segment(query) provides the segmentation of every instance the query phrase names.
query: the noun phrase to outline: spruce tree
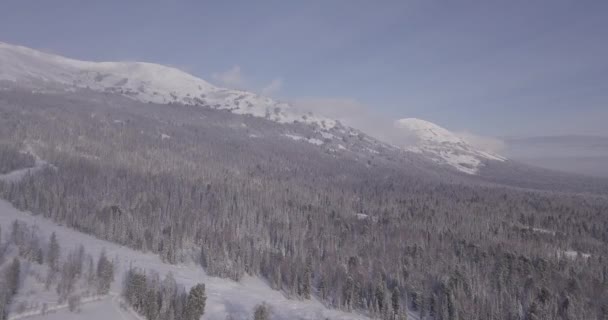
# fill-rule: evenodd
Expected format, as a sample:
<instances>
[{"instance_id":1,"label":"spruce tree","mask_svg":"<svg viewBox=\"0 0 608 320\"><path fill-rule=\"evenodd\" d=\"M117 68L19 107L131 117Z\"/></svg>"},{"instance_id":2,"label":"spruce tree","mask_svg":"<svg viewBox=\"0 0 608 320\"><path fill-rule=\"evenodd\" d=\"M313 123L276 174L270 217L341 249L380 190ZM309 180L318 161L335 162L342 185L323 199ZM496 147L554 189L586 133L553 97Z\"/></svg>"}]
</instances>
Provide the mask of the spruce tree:
<instances>
[{"instance_id":1,"label":"spruce tree","mask_svg":"<svg viewBox=\"0 0 608 320\"><path fill-rule=\"evenodd\" d=\"M400 309L400 296L401 294L399 288L396 286L395 286L392 292L391 299L393 310L395 313L399 313Z\"/></svg>"},{"instance_id":2,"label":"spruce tree","mask_svg":"<svg viewBox=\"0 0 608 320\"><path fill-rule=\"evenodd\" d=\"M6 273L6 280L8 292L9 295L13 296L17 293L19 288L20 272L20 262L18 258L14 258L14 259Z\"/></svg>"},{"instance_id":3,"label":"spruce tree","mask_svg":"<svg viewBox=\"0 0 608 320\"><path fill-rule=\"evenodd\" d=\"M60 247L55 233L53 232L50 238L50 240L47 255L47 259L49 266L52 270L57 270L58 268L58 261L60 254Z\"/></svg>"},{"instance_id":4,"label":"spruce tree","mask_svg":"<svg viewBox=\"0 0 608 320\"><path fill-rule=\"evenodd\" d=\"M9 302L7 289L4 284L3 281L2 283L0 278L0 320L5 320L8 314L8 302Z\"/></svg>"},{"instance_id":5,"label":"spruce tree","mask_svg":"<svg viewBox=\"0 0 608 320\"><path fill-rule=\"evenodd\" d=\"M148 289L145 295L144 308L143 312L147 319L152 320L157 319L160 313L160 308L158 296L157 292L153 289Z\"/></svg>"},{"instance_id":6,"label":"spruce tree","mask_svg":"<svg viewBox=\"0 0 608 320\"><path fill-rule=\"evenodd\" d=\"M186 304L184 320L198 320L204 313L206 303L205 286L204 284L198 284L192 288L189 293Z\"/></svg>"},{"instance_id":7,"label":"spruce tree","mask_svg":"<svg viewBox=\"0 0 608 320\"><path fill-rule=\"evenodd\" d=\"M254 310L254 315L253 319L256 320L269 320L270 318L270 311L268 306L264 303L261 304L256 306Z\"/></svg>"},{"instance_id":8,"label":"spruce tree","mask_svg":"<svg viewBox=\"0 0 608 320\"><path fill-rule=\"evenodd\" d=\"M113 264L108 260L104 251L103 250L98 261L97 267L98 293L101 294L107 294L114 279L114 275Z\"/></svg>"},{"instance_id":9,"label":"spruce tree","mask_svg":"<svg viewBox=\"0 0 608 320\"><path fill-rule=\"evenodd\" d=\"M376 285L375 297L378 309L378 312L382 312L386 306L385 297L386 296L384 283L381 281Z\"/></svg>"}]
</instances>

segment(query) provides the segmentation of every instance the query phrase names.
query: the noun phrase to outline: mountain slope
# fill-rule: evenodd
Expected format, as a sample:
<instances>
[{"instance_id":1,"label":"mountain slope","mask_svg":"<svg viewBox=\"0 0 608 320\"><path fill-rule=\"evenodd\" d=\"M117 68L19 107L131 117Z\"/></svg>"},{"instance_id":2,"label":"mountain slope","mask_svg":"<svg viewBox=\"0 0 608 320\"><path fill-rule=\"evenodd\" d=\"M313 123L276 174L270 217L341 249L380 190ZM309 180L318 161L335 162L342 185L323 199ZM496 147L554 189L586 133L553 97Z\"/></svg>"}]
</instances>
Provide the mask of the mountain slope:
<instances>
[{"instance_id":1,"label":"mountain slope","mask_svg":"<svg viewBox=\"0 0 608 320\"><path fill-rule=\"evenodd\" d=\"M606 196L557 194L520 188L531 186L554 190L555 183L510 161L493 160L431 124L406 120L403 129L418 134L417 154L388 146L354 129L338 127L319 132L313 123L281 123L268 118L229 113L205 104L200 107L178 103L146 103L118 91L94 90L58 83L27 84L27 69L0 91L0 138L15 146L29 147L49 165L0 183L0 196L19 209L12 211L52 232L59 226L43 222L42 216L63 225L62 240L74 229L99 237L99 242L86 241L87 247L105 247L104 239L118 244L107 248L113 258L115 252L159 271L173 270L180 280L198 278L209 283L209 305L216 304L220 320L225 316L221 305L248 310L260 300L277 296L276 304L288 306L282 318L321 318L332 313L316 302L317 298L329 307L356 311L377 318L393 292L400 306L416 305L428 316L432 299L436 310L456 309L461 319L514 319L534 303L530 288L546 288L547 292L560 293L574 281L583 289L600 285L607 254L606 236L589 225L606 226ZM608 291L580 290L571 305L586 319L597 319L601 308L586 301L605 301ZM447 160L466 152L480 165L476 175L456 172ZM586 270L576 259L562 259L555 253L574 251L590 254ZM500 286L489 276L508 269L513 271ZM264 291L256 291L251 277L267 280ZM238 293L236 306L221 298ZM224 291L217 283L232 284L234 290ZM86 243L78 234L67 243ZM557 177L569 188L579 189L568 180ZM561 296L553 295L552 303L561 303ZM194 261L198 268L180 268ZM24 215L21 211L31 211L38 216ZM216 276L239 281L220 280ZM297 299L289 301L282 294Z\"/></svg>"},{"instance_id":2,"label":"mountain slope","mask_svg":"<svg viewBox=\"0 0 608 320\"><path fill-rule=\"evenodd\" d=\"M422 154L436 162L441 164L445 164L453 167L460 171L471 174L477 173L479 169L486 161L490 160L504 162L506 158L491 153L476 149L464 140L446 129L435 124L424 120L413 118L406 118L396 121L395 125L399 128L407 131L415 137L416 141L416 145L407 149L411 151Z\"/></svg>"},{"instance_id":3,"label":"mountain slope","mask_svg":"<svg viewBox=\"0 0 608 320\"><path fill-rule=\"evenodd\" d=\"M238 114L248 114L258 117L263 117L281 123L291 123L297 121L316 125L323 129L332 129L337 124L333 120L294 110L292 106L249 92L216 87L205 81L175 68L152 63L134 62L94 62L75 60L22 47L0 42L0 80L9 81L42 89L56 89L85 88L97 91L116 93L138 101L164 104L177 103L188 105L208 106L217 109L225 109Z\"/></svg>"},{"instance_id":4,"label":"mountain slope","mask_svg":"<svg viewBox=\"0 0 608 320\"><path fill-rule=\"evenodd\" d=\"M152 63L134 62L98 62L80 61L0 42L0 82L5 81L29 88L33 88L39 92L72 91L76 89L87 89L100 92L120 95L141 102L163 104L176 103L185 105L207 107L212 109L227 110L235 114L250 115L284 124L304 123L314 129L314 135L305 137L288 132L283 133L284 137L297 141L303 141L337 151L349 150L366 153L364 157L383 154L388 149L397 149L361 133L355 129L344 127L334 120L298 110L286 103L281 102L249 92L216 87L206 81L174 68ZM416 119L400 119L395 124L406 135L415 137L417 145L406 147L401 150L417 153L433 162L469 174L477 174L480 168L488 161L505 161L505 158L477 149L447 130L427 121ZM351 143L351 149L342 142L355 136L360 138L356 145ZM407 153L401 153L400 157L408 157Z\"/></svg>"}]
</instances>

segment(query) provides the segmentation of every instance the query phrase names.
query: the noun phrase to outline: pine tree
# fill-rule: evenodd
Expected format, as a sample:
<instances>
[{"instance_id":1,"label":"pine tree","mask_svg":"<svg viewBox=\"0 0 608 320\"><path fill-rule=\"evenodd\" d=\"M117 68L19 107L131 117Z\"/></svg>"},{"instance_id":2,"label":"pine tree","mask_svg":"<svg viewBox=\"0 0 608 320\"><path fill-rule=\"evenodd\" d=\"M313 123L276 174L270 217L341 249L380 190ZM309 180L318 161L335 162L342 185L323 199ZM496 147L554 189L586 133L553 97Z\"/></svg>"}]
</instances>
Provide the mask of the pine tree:
<instances>
[{"instance_id":1,"label":"pine tree","mask_svg":"<svg viewBox=\"0 0 608 320\"><path fill-rule=\"evenodd\" d=\"M9 295L8 288L6 288L5 283L0 278L0 320L4 320L8 318L9 309L12 298L12 297L13 296Z\"/></svg>"},{"instance_id":2,"label":"pine tree","mask_svg":"<svg viewBox=\"0 0 608 320\"><path fill-rule=\"evenodd\" d=\"M204 270L208 268L208 264L206 251L204 247L201 247L201 250L200 263Z\"/></svg>"},{"instance_id":3,"label":"pine tree","mask_svg":"<svg viewBox=\"0 0 608 320\"><path fill-rule=\"evenodd\" d=\"M528 309L525 320L536 320L540 319L539 316L539 312L537 303L535 302L536 301L532 302Z\"/></svg>"},{"instance_id":4,"label":"pine tree","mask_svg":"<svg viewBox=\"0 0 608 320\"><path fill-rule=\"evenodd\" d=\"M409 291L411 296L411 302L412 310L415 311L419 311L420 307L420 301L419 297L420 295L418 291L414 289Z\"/></svg>"},{"instance_id":5,"label":"pine tree","mask_svg":"<svg viewBox=\"0 0 608 320\"><path fill-rule=\"evenodd\" d=\"M11 231L10 239L16 244L19 245L21 241L22 237L22 233L20 227L19 221L15 220L12 224Z\"/></svg>"},{"instance_id":6,"label":"pine tree","mask_svg":"<svg viewBox=\"0 0 608 320\"><path fill-rule=\"evenodd\" d=\"M321 276L319 281L318 288L319 293L322 300L328 299L327 298L327 287L325 279L325 277Z\"/></svg>"},{"instance_id":7,"label":"pine tree","mask_svg":"<svg viewBox=\"0 0 608 320\"><path fill-rule=\"evenodd\" d=\"M454 296L451 290L449 290L446 294L447 305L448 313L448 319L451 320L457 320L457 313L456 309Z\"/></svg>"},{"instance_id":8,"label":"pine tree","mask_svg":"<svg viewBox=\"0 0 608 320\"><path fill-rule=\"evenodd\" d=\"M150 289L146 291L144 303L144 308L143 312L148 320L154 320L158 319L160 313L160 309L158 297L157 293L154 289Z\"/></svg>"},{"instance_id":9,"label":"pine tree","mask_svg":"<svg viewBox=\"0 0 608 320\"><path fill-rule=\"evenodd\" d=\"M354 280L349 276L346 281L346 283L343 288L343 300L344 306L347 310L351 310L353 305L354 291Z\"/></svg>"},{"instance_id":10,"label":"pine tree","mask_svg":"<svg viewBox=\"0 0 608 320\"><path fill-rule=\"evenodd\" d=\"M399 313L400 309L400 298L401 294L399 288L396 286L395 286L392 292L391 299L393 310L395 313Z\"/></svg>"},{"instance_id":11,"label":"pine tree","mask_svg":"<svg viewBox=\"0 0 608 320\"><path fill-rule=\"evenodd\" d=\"M0 283L0 320L5 320L8 314L8 299L6 289L3 283L1 281Z\"/></svg>"},{"instance_id":12,"label":"pine tree","mask_svg":"<svg viewBox=\"0 0 608 320\"><path fill-rule=\"evenodd\" d=\"M113 264L107 258L104 250L102 252L98 261L97 267L98 293L101 294L107 294L114 279L114 271Z\"/></svg>"},{"instance_id":13,"label":"pine tree","mask_svg":"<svg viewBox=\"0 0 608 320\"><path fill-rule=\"evenodd\" d=\"M18 258L14 258L6 273L6 280L8 292L9 295L13 296L17 293L19 288L20 274L20 262Z\"/></svg>"},{"instance_id":14,"label":"pine tree","mask_svg":"<svg viewBox=\"0 0 608 320\"><path fill-rule=\"evenodd\" d=\"M269 320L270 318L270 311L268 306L264 303L261 304L256 306L254 310L254 315L253 319L256 320Z\"/></svg>"},{"instance_id":15,"label":"pine tree","mask_svg":"<svg viewBox=\"0 0 608 320\"><path fill-rule=\"evenodd\" d=\"M381 313L386 307L385 296L386 298L385 290L386 290L383 282L380 281L376 286L375 297L379 313L380 312Z\"/></svg>"},{"instance_id":16,"label":"pine tree","mask_svg":"<svg viewBox=\"0 0 608 320\"><path fill-rule=\"evenodd\" d=\"M312 272L312 267L308 265L307 266L304 275L302 278L302 297L306 299L310 299L311 297L311 292Z\"/></svg>"},{"instance_id":17,"label":"pine tree","mask_svg":"<svg viewBox=\"0 0 608 320\"><path fill-rule=\"evenodd\" d=\"M123 294L128 303L137 311L141 311L143 307L145 295L147 287L147 280L145 274L136 272L136 271L132 269L127 273L126 282L126 286Z\"/></svg>"},{"instance_id":18,"label":"pine tree","mask_svg":"<svg viewBox=\"0 0 608 320\"><path fill-rule=\"evenodd\" d=\"M50 238L50 240L47 255L47 259L49 266L52 270L57 270L58 268L58 261L60 254L60 246L57 240L56 234L53 232Z\"/></svg>"},{"instance_id":19,"label":"pine tree","mask_svg":"<svg viewBox=\"0 0 608 320\"><path fill-rule=\"evenodd\" d=\"M188 296L185 311L184 320L198 320L204 313L206 303L205 286L204 284L198 284L190 290Z\"/></svg>"}]
</instances>

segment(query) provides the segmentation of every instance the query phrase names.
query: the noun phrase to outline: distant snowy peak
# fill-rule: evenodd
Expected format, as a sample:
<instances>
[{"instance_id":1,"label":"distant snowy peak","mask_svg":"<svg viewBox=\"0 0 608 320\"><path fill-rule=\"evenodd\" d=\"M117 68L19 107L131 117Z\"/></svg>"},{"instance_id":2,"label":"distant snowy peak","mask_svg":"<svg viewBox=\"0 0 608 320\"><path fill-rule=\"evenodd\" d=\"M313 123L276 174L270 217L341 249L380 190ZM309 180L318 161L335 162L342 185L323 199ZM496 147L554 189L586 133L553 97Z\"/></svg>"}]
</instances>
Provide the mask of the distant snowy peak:
<instances>
[{"instance_id":1,"label":"distant snowy peak","mask_svg":"<svg viewBox=\"0 0 608 320\"><path fill-rule=\"evenodd\" d=\"M462 139L446 129L428 121L415 118L405 118L396 121L396 126L399 128L406 129L412 132L416 137L425 142L444 143L466 143Z\"/></svg>"},{"instance_id":2,"label":"distant snowy peak","mask_svg":"<svg viewBox=\"0 0 608 320\"><path fill-rule=\"evenodd\" d=\"M258 117L262 117L281 123L290 123L297 121L314 125L327 130L335 127L337 123L330 119L295 110L292 106L250 92L216 87L201 79L175 68L152 63L136 62L93 62L76 60L42 52L28 48L0 42L0 79L35 88L56 88L60 85L64 89L85 88L97 91L116 93L138 101L165 104L176 103L205 106L217 109L224 109L237 114L248 114Z\"/></svg>"},{"instance_id":3,"label":"distant snowy peak","mask_svg":"<svg viewBox=\"0 0 608 320\"><path fill-rule=\"evenodd\" d=\"M477 149L463 139L448 130L433 123L424 120L413 118L406 118L395 121L395 126L400 129L405 131L414 138L415 142L414 146L408 146L407 150L421 154L440 164L445 164L453 167L460 171L470 174L476 174L480 167L484 166L484 161L492 160L497 161L506 161L506 158L489 152Z\"/></svg>"},{"instance_id":4,"label":"distant snowy peak","mask_svg":"<svg viewBox=\"0 0 608 320\"><path fill-rule=\"evenodd\" d=\"M315 145L325 145L326 140L335 140L331 132L346 135L358 135L359 131L339 125L337 121L310 113L298 110L288 104L250 92L217 87L201 79L175 68L152 63L138 62L93 62L76 60L23 47L0 42L0 85L7 81L33 90L70 91L79 88L121 95L141 102L162 104L175 103L230 111L235 114L251 115L280 123L290 123L299 122L313 126L319 136L306 138L286 133L285 137L295 140L302 140ZM416 144L412 146L408 144L407 150L422 154L436 163L449 165L463 172L475 175L486 160L505 161L502 157L476 149L464 140L451 132L428 121L410 118L396 121L396 127L411 132L407 136L416 138ZM357 140L366 145L360 149L375 154L379 152L375 149L388 146L372 138ZM347 147L338 145L336 150L343 150Z\"/></svg>"}]
</instances>

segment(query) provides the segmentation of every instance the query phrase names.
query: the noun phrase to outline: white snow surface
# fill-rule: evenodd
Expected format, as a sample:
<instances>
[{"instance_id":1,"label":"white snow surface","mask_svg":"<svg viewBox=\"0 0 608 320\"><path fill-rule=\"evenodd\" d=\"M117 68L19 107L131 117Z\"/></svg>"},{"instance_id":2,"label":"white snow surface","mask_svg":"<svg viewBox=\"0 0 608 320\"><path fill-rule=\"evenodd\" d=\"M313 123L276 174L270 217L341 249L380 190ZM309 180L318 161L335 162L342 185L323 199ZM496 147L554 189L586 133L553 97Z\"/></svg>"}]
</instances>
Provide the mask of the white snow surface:
<instances>
[{"instance_id":1,"label":"white snow surface","mask_svg":"<svg viewBox=\"0 0 608 320\"><path fill-rule=\"evenodd\" d=\"M590 254L577 251L573 250L558 250L557 254L558 258L564 257L569 259L573 259L573 260L580 257L584 259L588 259L592 256Z\"/></svg>"},{"instance_id":2,"label":"white snow surface","mask_svg":"<svg viewBox=\"0 0 608 320\"><path fill-rule=\"evenodd\" d=\"M100 300L89 302L84 302L80 312L70 312L66 305L62 308L57 308L57 310L49 309L50 310L47 314L43 315L38 311L24 314L9 316L8 320L28 319L53 320L104 320L111 319L134 320L139 320L144 318L134 314L132 310L128 310L121 308L118 298L109 296Z\"/></svg>"},{"instance_id":3,"label":"white snow surface","mask_svg":"<svg viewBox=\"0 0 608 320\"><path fill-rule=\"evenodd\" d=\"M322 140L314 138L306 138L298 135L288 134L284 134L284 136L291 139L297 141L301 141L299 140L305 141L311 144L319 146L324 144L324 142Z\"/></svg>"},{"instance_id":4,"label":"white snow surface","mask_svg":"<svg viewBox=\"0 0 608 320\"><path fill-rule=\"evenodd\" d=\"M432 160L438 163L448 165L462 172L470 174L476 174L483 165L484 161L490 160L499 161L506 161L506 158L489 152L477 149L455 134L446 129L428 121L414 118L405 118L396 121L394 126L409 133L415 138L416 142L414 146L408 146L406 149L413 152L422 154L428 157Z\"/></svg>"},{"instance_id":5,"label":"white snow surface","mask_svg":"<svg viewBox=\"0 0 608 320\"><path fill-rule=\"evenodd\" d=\"M214 109L227 110L235 114L249 115L268 119L280 123L300 122L315 126L323 139L334 139L331 129L340 129L334 120L297 109L286 103L277 101L251 92L217 87L201 79L175 68L152 63L140 62L95 62L76 60L23 47L0 42L0 81L10 81L29 88L36 92L59 90L71 91L75 88L85 88L96 91L118 94L138 101L163 104L172 103L209 107ZM413 118L396 120L395 127L411 132L417 139L416 145L406 147L410 151L420 153L437 163L447 165L465 173L476 174L486 160L505 161L506 159L498 155L474 148L464 140L451 132L431 122ZM316 138L304 140L315 145L324 145L323 141ZM290 135L286 135L295 140L302 140ZM350 135L357 135L353 130Z\"/></svg>"},{"instance_id":6,"label":"white snow surface","mask_svg":"<svg viewBox=\"0 0 608 320\"><path fill-rule=\"evenodd\" d=\"M56 233L63 252L67 252L83 244L87 253L97 257L105 249L108 257L114 260L116 268L115 279L111 293L117 296L121 291L120 282L130 265L151 272L156 272L162 277L171 272L179 284L184 285L187 289L199 282L206 283L207 305L203 319L212 320L224 320L229 312L235 319L250 319L254 308L258 303L266 302L271 306L274 314L273 319L323 319L327 318L336 320L343 319L370 319L362 315L344 312L327 308L317 300L289 300L279 291L272 290L266 282L256 277L245 277L241 282L236 282L226 279L208 276L200 266L193 264L181 264L173 265L162 262L156 254L139 252L116 244L101 240L66 227L58 225L43 217L26 212L20 211L4 200L0 200L0 224L4 230L9 230L13 220L20 220L30 225L39 226L41 238L48 238L52 232ZM110 308L106 319L114 318L113 315L119 316L118 311ZM63 314L57 313L47 319L54 319ZM411 314L411 318L415 318L415 314ZM69 316L75 320L80 318ZM101 302L100 306L107 306ZM96 308L93 304L90 308Z\"/></svg>"},{"instance_id":7,"label":"white snow surface","mask_svg":"<svg viewBox=\"0 0 608 320\"><path fill-rule=\"evenodd\" d=\"M189 105L203 105L218 109L225 109L237 114L247 114L272 120L281 123L291 123L295 121L316 125L320 128L327 130L336 126L336 122L330 119L295 110L292 106L251 92L217 87L201 79L175 68L153 63L139 62L94 62L77 60L39 51L25 47L0 42L0 80L9 81L34 88L37 92L48 87L70 90L74 88L87 88L95 91L116 93L138 101L164 104L173 102Z\"/></svg>"}]
</instances>

